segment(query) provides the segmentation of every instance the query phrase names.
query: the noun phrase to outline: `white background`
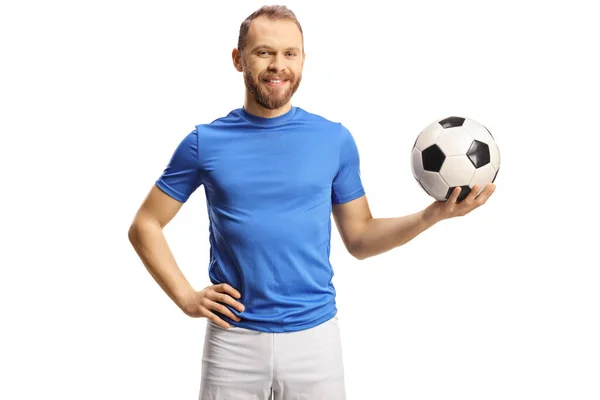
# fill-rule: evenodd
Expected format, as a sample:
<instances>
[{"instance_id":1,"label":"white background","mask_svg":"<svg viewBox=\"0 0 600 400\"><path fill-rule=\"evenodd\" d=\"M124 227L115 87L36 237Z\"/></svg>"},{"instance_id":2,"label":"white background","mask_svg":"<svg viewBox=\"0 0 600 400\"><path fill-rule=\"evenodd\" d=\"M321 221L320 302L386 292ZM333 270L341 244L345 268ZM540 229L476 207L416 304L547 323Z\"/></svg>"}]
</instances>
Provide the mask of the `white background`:
<instances>
[{"instance_id":1,"label":"white background","mask_svg":"<svg viewBox=\"0 0 600 400\"><path fill-rule=\"evenodd\" d=\"M423 209L431 200L411 177L410 149L419 131L436 119L452 115L467 116L485 124L496 137L503 158L496 191L487 204L466 217L444 221L402 247L361 262L349 256L334 230L331 253L343 341L348 399L503 399L600 399L600 265L597 254L598 209L599 81L598 41L600 29L589 1L535 2L428 1L408 2L288 1L304 27L307 56L302 84L292 103L349 127L360 149L363 181L375 217L399 216ZM149 276L126 237L130 222L152 184L164 169L176 145L196 124L209 122L243 105L243 76L233 69L230 57L242 19L264 3L256 1L118 1L3 2L0 11L0 161L2 165L0 278L2 399L197 399L206 319L187 318ZM208 285L208 228L204 192L201 187L164 231L183 273L198 290Z\"/></svg>"}]
</instances>

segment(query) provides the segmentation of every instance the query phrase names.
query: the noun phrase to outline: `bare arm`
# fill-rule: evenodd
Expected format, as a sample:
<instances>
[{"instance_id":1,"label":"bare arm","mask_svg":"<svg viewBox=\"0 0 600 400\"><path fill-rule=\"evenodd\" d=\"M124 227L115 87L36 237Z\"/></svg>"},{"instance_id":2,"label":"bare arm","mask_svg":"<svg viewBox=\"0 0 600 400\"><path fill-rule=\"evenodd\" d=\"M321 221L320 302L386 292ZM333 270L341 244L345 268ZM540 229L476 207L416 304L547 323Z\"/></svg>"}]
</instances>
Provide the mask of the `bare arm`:
<instances>
[{"instance_id":1,"label":"bare arm","mask_svg":"<svg viewBox=\"0 0 600 400\"><path fill-rule=\"evenodd\" d=\"M337 204L333 206L333 215L342 239L349 253L361 260L383 253L402 245L411 240L434 224L434 220L426 220L422 211L409 215L393 218L373 218L365 195L355 200L344 204Z\"/></svg>"},{"instance_id":2,"label":"bare arm","mask_svg":"<svg viewBox=\"0 0 600 400\"><path fill-rule=\"evenodd\" d=\"M183 309L185 300L191 297L195 291L187 280L178 266L163 233L163 229L179 211L183 204L169 196L154 185L138 211L128 231L128 237L136 252L150 274L165 292L179 307Z\"/></svg>"},{"instance_id":3,"label":"bare arm","mask_svg":"<svg viewBox=\"0 0 600 400\"><path fill-rule=\"evenodd\" d=\"M185 314L191 317L204 317L226 329L231 326L212 311L217 311L238 322L242 319L224 305L229 305L235 308L241 313L245 308L243 304L235 300L241 298L241 293L226 283L211 285L199 291L195 290L187 280L178 266L163 233L163 228L171 221L181 208L183 204L164 193L161 189L154 185L136 215L128 233L129 239L135 250L150 274L163 290Z\"/></svg>"},{"instance_id":4,"label":"bare arm","mask_svg":"<svg viewBox=\"0 0 600 400\"><path fill-rule=\"evenodd\" d=\"M489 184L477 197L478 187L474 187L470 194L461 203L456 203L460 189L456 189L447 202L436 201L423 210L409 215L393 218L373 218L365 195L357 199L344 204L333 205L333 215L342 239L348 251L358 259L363 259L383 253L407 243L423 232L442 220L458 216L463 216L485 203L495 189L495 185Z\"/></svg>"}]
</instances>

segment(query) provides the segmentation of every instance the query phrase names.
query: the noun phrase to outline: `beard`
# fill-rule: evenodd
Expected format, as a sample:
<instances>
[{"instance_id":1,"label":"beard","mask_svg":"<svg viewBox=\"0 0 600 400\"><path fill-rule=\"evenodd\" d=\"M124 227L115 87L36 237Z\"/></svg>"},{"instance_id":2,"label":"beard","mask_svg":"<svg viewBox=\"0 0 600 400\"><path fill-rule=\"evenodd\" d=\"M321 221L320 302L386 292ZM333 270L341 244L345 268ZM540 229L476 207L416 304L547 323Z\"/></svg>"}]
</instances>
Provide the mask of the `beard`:
<instances>
[{"instance_id":1,"label":"beard","mask_svg":"<svg viewBox=\"0 0 600 400\"><path fill-rule=\"evenodd\" d=\"M291 71L284 74L277 74L277 78L287 80L287 89L283 90L279 88L272 88L267 87L263 84L264 80L274 77L275 74L267 72L259 74L257 79L253 78L252 74L252 70L245 67L243 75L245 84L247 89L259 105L269 110L277 109L282 107L289 102L291 98L297 90L301 81L301 75L297 77Z\"/></svg>"}]
</instances>

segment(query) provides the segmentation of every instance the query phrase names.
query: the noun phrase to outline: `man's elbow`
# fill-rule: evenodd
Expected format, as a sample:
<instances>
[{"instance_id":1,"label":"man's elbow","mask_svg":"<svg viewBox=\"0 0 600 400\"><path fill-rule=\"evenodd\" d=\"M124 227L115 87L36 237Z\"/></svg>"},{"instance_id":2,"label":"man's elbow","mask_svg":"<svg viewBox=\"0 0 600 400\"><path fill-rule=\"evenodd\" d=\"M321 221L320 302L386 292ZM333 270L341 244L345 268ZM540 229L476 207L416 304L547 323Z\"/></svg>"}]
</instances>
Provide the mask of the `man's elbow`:
<instances>
[{"instance_id":1,"label":"man's elbow","mask_svg":"<svg viewBox=\"0 0 600 400\"><path fill-rule=\"evenodd\" d=\"M364 260L370 257L370 255L359 247L355 245L354 246L350 245L347 249L350 255L354 257L355 259L360 260Z\"/></svg>"},{"instance_id":2,"label":"man's elbow","mask_svg":"<svg viewBox=\"0 0 600 400\"><path fill-rule=\"evenodd\" d=\"M131 244L135 245L139 240L142 235L149 230L154 229L162 229L157 221L139 216L134 219L134 220L129 227L128 232L128 238Z\"/></svg>"},{"instance_id":3,"label":"man's elbow","mask_svg":"<svg viewBox=\"0 0 600 400\"><path fill-rule=\"evenodd\" d=\"M141 229L139 224L134 221L130 226L127 233L129 242L134 246L137 242L139 237L140 229Z\"/></svg>"}]
</instances>

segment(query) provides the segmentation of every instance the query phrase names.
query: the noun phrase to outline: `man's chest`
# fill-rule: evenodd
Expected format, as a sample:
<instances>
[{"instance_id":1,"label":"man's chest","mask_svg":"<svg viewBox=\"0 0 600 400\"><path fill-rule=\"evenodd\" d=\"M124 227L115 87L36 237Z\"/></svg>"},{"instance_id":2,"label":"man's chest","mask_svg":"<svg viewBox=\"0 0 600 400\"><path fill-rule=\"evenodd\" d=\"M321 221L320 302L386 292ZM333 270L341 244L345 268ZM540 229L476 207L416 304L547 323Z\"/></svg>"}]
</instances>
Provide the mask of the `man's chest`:
<instances>
[{"instance_id":1,"label":"man's chest","mask_svg":"<svg viewBox=\"0 0 600 400\"><path fill-rule=\"evenodd\" d=\"M280 201L293 205L306 205L325 197L330 198L332 182L338 170L339 162L339 152L335 145L327 142L283 135L276 140L256 137L243 143L230 143L230 146L221 146L218 151L205 157L203 168L203 180L208 197L225 206L235 206L240 202L252 202L258 205L262 202L268 203Z\"/></svg>"}]
</instances>

